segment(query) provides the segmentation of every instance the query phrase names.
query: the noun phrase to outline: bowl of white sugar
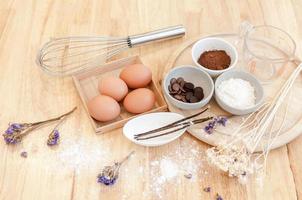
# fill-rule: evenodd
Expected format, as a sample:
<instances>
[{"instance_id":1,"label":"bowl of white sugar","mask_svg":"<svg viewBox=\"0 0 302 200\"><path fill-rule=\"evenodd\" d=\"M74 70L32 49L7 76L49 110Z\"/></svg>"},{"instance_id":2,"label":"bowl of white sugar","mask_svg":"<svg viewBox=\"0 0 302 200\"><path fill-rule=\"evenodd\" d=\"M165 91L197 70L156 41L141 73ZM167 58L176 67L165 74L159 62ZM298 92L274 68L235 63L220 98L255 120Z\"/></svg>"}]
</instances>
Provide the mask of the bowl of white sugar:
<instances>
[{"instance_id":1,"label":"bowl of white sugar","mask_svg":"<svg viewBox=\"0 0 302 200\"><path fill-rule=\"evenodd\" d=\"M264 93L263 88L260 82L252 75L248 73L241 71L229 71L224 73L217 78L215 82L215 99L219 106L226 111L232 114L237 115L243 115L251 113L256 111L260 108L263 103L264 99Z\"/></svg>"}]
</instances>

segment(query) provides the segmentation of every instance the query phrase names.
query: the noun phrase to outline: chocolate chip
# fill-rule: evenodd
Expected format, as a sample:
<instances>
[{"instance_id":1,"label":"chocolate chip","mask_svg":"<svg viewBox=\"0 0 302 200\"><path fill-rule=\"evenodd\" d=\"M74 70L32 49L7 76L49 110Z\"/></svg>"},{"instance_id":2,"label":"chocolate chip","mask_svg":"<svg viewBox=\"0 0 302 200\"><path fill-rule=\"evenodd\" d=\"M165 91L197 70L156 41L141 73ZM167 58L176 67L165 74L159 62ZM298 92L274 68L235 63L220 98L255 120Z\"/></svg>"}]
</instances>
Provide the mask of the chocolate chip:
<instances>
[{"instance_id":1,"label":"chocolate chip","mask_svg":"<svg viewBox=\"0 0 302 200\"><path fill-rule=\"evenodd\" d=\"M183 102L187 102L185 95L182 95L181 101L182 100Z\"/></svg>"},{"instance_id":2,"label":"chocolate chip","mask_svg":"<svg viewBox=\"0 0 302 200\"><path fill-rule=\"evenodd\" d=\"M180 85L178 83L174 83L172 86L173 91L177 91L177 93L180 89Z\"/></svg>"},{"instance_id":3,"label":"chocolate chip","mask_svg":"<svg viewBox=\"0 0 302 200\"><path fill-rule=\"evenodd\" d=\"M183 81L180 82L180 86L183 88L185 83L184 79Z\"/></svg>"},{"instance_id":4,"label":"chocolate chip","mask_svg":"<svg viewBox=\"0 0 302 200\"><path fill-rule=\"evenodd\" d=\"M202 100L204 96L203 93L197 93L193 95L199 100L197 101L201 101Z\"/></svg>"},{"instance_id":5,"label":"chocolate chip","mask_svg":"<svg viewBox=\"0 0 302 200\"><path fill-rule=\"evenodd\" d=\"M177 80L174 78L173 77L170 81L170 85L174 85L172 84L176 83Z\"/></svg>"},{"instance_id":6,"label":"chocolate chip","mask_svg":"<svg viewBox=\"0 0 302 200\"><path fill-rule=\"evenodd\" d=\"M170 85L168 86L169 94L174 98L180 101L185 102L194 103L198 102L204 98L204 96L202 87L195 87L193 83L189 82L187 82L181 77L176 78L172 78L170 81Z\"/></svg>"},{"instance_id":7,"label":"chocolate chip","mask_svg":"<svg viewBox=\"0 0 302 200\"><path fill-rule=\"evenodd\" d=\"M180 90L185 93L186 91L181 85Z\"/></svg>"},{"instance_id":8,"label":"chocolate chip","mask_svg":"<svg viewBox=\"0 0 302 200\"><path fill-rule=\"evenodd\" d=\"M197 98L199 101L203 99L204 97L203 89L201 87L198 87L194 88L194 96L197 97Z\"/></svg>"},{"instance_id":9,"label":"chocolate chip","mask_svg":"<svg viewBox=\"0 0 302 200\"><path fill-rule=\"evenodd\" d=\"M202 91L203 93L203 89L200 87L195 87L194 90L194 92L198 92Z\"/></svg>"},{"instance_id":10,"label":"chocolate chip","mask_svg":"<svg viewBox=\"0 0 302 200\"><path fill-rule=\"evenodd\" d=\"M184 82L184 79L182 77L178 77L180 78L177 78L177 83L178 83L181 84L179 83Z\"/></svg>"},{"instance_id":11,"label":"chocolate chip","mask_svg":"<svg viewBox=\"0 0 302 200\"><path fill-rule=\"evenodd\" d=\"M184 89L187 91L192 91L194 88L194 84L190 83L191 82L186 82L184 85Z\"/></svg>"},{"instance_id":12,"label":"chocolate chip","mask_svg":"<svg viewBox=\"0 0 302 200\"><path fill-rule=\"evenodd\" d=\"M195 103L199 101L197 98L198 97L192 96L191 95L190 102L191 103Z\"/></svg>"},{"instance_id":13,"label":"chocolate chip","mask_svg":"<svg viewBox=\"0 0 302 200\"><path fill-rule=\"evenodd\" d=\"M193 93L191 92L186 92L186 100L189 101L190 101L190 99L193 95Z\"/></svg>"},{"instance_id":14,"label":"chocolate chip","mask_svg":"<svg viewBox=\"0 0 302 200\"><path fill-rule=\"evenodd\" d=\"M177 91L173 91L169 93L169 94L173 95L179 93Z\"/></svg>"},{"instance_id":15,"label":"chocolate chip","mask_svg":"<svg viewBox=\"0 0 302 200\"><path fill-rule=\"evenodd\" d=\"M176 94L175 96L174 94L174 98L176 98L178 100L182 100L182 96L180 94Z\"/></svg>"}]
</instances>

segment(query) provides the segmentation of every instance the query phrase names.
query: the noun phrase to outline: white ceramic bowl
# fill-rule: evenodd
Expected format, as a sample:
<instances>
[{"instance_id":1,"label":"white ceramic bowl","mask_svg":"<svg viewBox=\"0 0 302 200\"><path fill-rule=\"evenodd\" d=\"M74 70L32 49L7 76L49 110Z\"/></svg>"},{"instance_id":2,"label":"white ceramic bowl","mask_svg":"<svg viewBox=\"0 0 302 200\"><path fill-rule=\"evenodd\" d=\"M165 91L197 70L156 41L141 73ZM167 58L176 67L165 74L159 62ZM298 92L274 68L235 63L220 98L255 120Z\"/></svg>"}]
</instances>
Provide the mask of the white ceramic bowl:
<instances>
[{"instance_id":1,"label":"white ceramic bowl","mask_svg":"<svg viewBox=\"0 0 302 200\"><path fill-rule=\"evenodd\" d=\"M163 81L162 87L163 87L164 94L166 98L170 102L175 106L181 109L187 110L194 109L198 109L206 105L210 100L213 95L214 91L214 84L212 79L207 73L203 71L199 68L194 66L181 66L173 68L171 71L168 72ZM196 88L198 86L203 88L204 95L204 99L198 102L194 103L186 103L178 100L172 97L169 93L168 87L172 78L179 78L177 77L182 77L186 81L193 83Z\"/></svg>"},{"instance_id":2,"label":"white ceramic bowl","mask_svg":"<svg viewBox=\"0 0 302 200\"><path fill-rule=\"evenodd\" d=\"M233 70L225 73L224 73L217 78L215 82L215 99L219 106L226 111L235 115L242 115L249 114L249 113L257 111L263 103L264 99L264 93L263 88L261 84L255 77L248 73L241 71L237 71ZM216 92L218 87L221 83L221 82L229 79L231 78L239 78L248 81L253 86L255 90L256 102L254 106L244 109L240 109L232 107L228 105L224 102L222 100Z\"/></svg>"},{"instance_id":3,"label":"white ceramic bowl","mask_svg":"<svg viewBox=\"0 0 302 200\"><path fill-rule=\"evenodd\" d=\"M211 77L216 77L225 72L230 70L236 66L238 59L238 54L236 48L231 44L225 40L220 38L210 37L206 38L205 38L198 41L193 45L191 55L192 53L192 58L195 64L201 68L203 70L210 74ZM199 59L201 54L206 51L210 51L213 50L223 50L229 55L231 59L231 63L230 65L227 69L221 70L212 70L207 68L203 66L198 63L198 59Z\"/></svg>"}]
</instances>

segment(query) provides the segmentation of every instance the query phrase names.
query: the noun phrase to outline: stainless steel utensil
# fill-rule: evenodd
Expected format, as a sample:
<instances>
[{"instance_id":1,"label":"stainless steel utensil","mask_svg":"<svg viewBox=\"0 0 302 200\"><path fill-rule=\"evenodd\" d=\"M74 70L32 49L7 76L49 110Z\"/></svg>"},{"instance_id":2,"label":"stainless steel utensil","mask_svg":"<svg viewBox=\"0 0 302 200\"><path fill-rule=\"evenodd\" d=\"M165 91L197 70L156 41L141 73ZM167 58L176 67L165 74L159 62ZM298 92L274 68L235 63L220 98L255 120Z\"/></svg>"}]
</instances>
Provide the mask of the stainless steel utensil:
<instances>
[{"instance_id":1,"label":"stainless steel utensil","mask_svg":"<svg viewBox=\"0 0 302 200\"><path fill-rule=\"evenodd\" d=\"M163 40L181 37L185 35L185 29L182 25L178 25L142 34L120 38L108 37L91 37L87 36L73 37L67 37L51 39L49 42L45 43L38 53L37 60L38 65L49 74L61 76L72 75L87 69L106 62L110 58L119 53L129 48L154 41Z\"/></svg>"}]
</instances>

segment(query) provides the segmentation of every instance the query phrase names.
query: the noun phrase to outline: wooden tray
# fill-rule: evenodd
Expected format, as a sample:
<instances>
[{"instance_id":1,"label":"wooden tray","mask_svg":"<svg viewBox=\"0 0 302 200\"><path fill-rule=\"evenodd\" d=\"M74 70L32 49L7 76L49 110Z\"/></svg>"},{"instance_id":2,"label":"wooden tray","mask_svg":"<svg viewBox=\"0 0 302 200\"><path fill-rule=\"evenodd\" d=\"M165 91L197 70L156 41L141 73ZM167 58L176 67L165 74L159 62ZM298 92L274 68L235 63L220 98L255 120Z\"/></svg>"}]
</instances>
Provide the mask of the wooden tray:
<instances>
[{"instance_id":1,"label":"wooden tray","mask_svg":"<svg viewBox=\"0 0 302 200\"><path fill-rule=\"evenodd\" d=\"M278 114L277 119L280 125L283 119L285 122L280 135L276 139L273 144L272 149L287 144L302 133L302 105L301 101L302 97L302 77L299 75L292 89L292 97L289 101L289 105L286 118L284 114L285 107L284 105ZM205 133L203 129L205 124L188 129L188 132L200 140L211 145L217 145L221 139L229 138L232 131L236 129L242 121L243 116L234 116L224 111L218 106L213 98L209 104L211 107L207 115L223 115L229 117L229 122L225 128L217 127L217 130L211 135ZM164 70L163 77L170 70L175 67L183 65L194 65L191 56L191 46L197 41L205 36L201 36L192 39L184 43L172 54L167 63ZM276 93L282 86L289 75L295 68L298 64L288 63L279 69L278 70L278 77L268 84L263 85L265 93L266 99L274 97ZM239 55L239 62L235 68L237 69L246 70L247 63L244 62L243 55L243 50L241 46L240 38L235 34L222 34L218 35L206 36L209 37L220 37L234 44L238 51ZM197 112L199 110L194 110L186 111L179 109L168 102L168 99L166 99L170 111L182 114L186 116ZM267 142L266 138L265 136L262 142ZM260 147L256 150L259 151Z\"/></svg>"},{"instance_id":2,"label":"wooden tray","mask_svg":"<svg viewBox=\"0 0 302 200\"><path fill-rule=\"evenodd\" d=\"M84 72L73 76L73 79L77 90L89 117L93 127L98 134L118 128L122 127L127 121L137 116L136 114L132 114L126 111L123 107L120 102L121 110L121 114L114 120L107 122L100 122L92 118L89 114L87 107L87 102L92 98L99 95L98 87L98 83L101 78L108 76L119 76L121 70L126 66L130 64L143 63L138 56L133 56L126 58L122 59L111 62L98 67L96 67ZM154 108L148 112L156 112L163 111L167 110L167 105L153 80L152 80L148 87L150 89L155 93L156 100Z\"/></svg>"}]
</instances>

